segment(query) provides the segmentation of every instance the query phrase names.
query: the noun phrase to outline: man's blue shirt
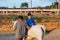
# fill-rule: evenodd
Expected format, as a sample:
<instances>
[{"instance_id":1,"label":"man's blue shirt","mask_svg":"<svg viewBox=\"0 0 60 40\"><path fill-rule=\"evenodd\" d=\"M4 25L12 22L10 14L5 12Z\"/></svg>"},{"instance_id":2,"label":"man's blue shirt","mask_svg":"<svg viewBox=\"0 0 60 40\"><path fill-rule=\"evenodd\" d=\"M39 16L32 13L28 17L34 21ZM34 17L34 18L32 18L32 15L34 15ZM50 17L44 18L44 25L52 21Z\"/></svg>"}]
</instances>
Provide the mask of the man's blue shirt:
<instances>
[{"instance_id":1,"label":"man's blue shirt","mask_svg":"<svg viewBox=\"0 0 60 40\"><path fill-rule=\"evenodd\" d=\"M36 24L33 18L27 19L29 18L26 19L27 25L31 27L32 25L36 25Z\"/></svg>"}]
</instances>

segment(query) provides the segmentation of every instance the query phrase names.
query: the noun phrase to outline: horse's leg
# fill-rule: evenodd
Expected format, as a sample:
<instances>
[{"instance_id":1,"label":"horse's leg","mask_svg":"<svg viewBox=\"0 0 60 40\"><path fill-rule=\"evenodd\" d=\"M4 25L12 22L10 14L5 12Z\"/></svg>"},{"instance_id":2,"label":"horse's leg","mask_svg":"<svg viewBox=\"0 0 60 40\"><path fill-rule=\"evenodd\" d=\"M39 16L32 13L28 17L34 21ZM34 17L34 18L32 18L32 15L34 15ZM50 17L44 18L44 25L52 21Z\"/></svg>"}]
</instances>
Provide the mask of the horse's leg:
<instances>
[{"instance_id":1,"label":"horse's leg","mask_svg":"<svg viewBox=\"0 0 60 40\"><path fill-rule=\"evenodd\" d=\"M38 32L36 33L38 33L36 39L40 40L44 40L44 33L40 30L39 34Z\"/></svg>"},{"instance_id":2,"label":"horse's leg","mask_svg":"<svg viewBox=\"0 0 60 40\"><path fill-rule=\"evenodd\" d=\"M28 36L26 40L33 40L31 39L33 38Z\"/></svg>"},{"instance_id":3,"label":"horse's leg","mask_svg":"<svg viewBox=\"0 0 60 40\"><path fill-rule=\"evenodd\" d=\"M37 39L40 40L44 40L44 34L42 32L42 34L40 34L40 37L39 35Z\"/></svg>"},{"instance_id":4,"label":"horse's leg","mask_svg":"<svg viewBox=\"0 0 60 40\"><path fill-rule=\"evenodd\" d=\"M28 38L27 36L26 40L32 40L32 34L33 34L31 30L29 30L28 33Z\"/></svg>"},{"instance_id":5,"label":"horse's leg","mask_svg":"<svg viewBox=\"0 0 60 40\"><path fill-rule=\"evenodd\" d=\"M42 36L40 36L36 39L41 40L42 40Z\"/></svg>"}]
</instances>

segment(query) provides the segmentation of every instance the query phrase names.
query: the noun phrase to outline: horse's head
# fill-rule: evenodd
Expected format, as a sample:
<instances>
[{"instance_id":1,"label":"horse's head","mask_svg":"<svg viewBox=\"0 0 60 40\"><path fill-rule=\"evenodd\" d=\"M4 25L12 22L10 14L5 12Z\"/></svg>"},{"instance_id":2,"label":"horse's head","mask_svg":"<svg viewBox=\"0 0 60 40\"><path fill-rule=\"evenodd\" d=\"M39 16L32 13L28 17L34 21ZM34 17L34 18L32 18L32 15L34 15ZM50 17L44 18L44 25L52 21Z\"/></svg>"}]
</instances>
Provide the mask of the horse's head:
<instances>
[{"instance_id":1,"label":"horse's head","mask_svg":"<svg viewBox=\"0 0 60 40\"><path fill-rule=\"evenodd\" d=\"M50 30L43 24L42 25L38 25L43 29L44 33L49 33L57 28L54 28Z\"/></svg>"}]
</instances>

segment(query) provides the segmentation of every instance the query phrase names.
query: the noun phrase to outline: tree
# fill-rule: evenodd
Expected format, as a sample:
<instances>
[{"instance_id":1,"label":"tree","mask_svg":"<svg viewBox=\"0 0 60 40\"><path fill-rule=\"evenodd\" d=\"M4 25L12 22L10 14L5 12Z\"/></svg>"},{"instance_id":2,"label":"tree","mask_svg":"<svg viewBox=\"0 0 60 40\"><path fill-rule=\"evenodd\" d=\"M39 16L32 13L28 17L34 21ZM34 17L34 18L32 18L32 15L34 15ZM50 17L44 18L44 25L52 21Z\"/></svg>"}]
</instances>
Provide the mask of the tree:
<instances>
[{"instance_id":1,"label":"tree","mask_svg":"<svg viewBox=\"0 0 60 40\"><path fill-rule=\"evenodd\" d=\"M16 8L15 4L13 7L14 8Z\"/></svg>"},{"instance_id":2,"label":"tree","mask_svg":"<svg viewBox=\"0 0 60 40\"><path fill-rule=\"evenodd\" d=\"M0 7L0 9L4 9L9 7Z\"/></svg>"},{"instance_id":3,"label":"tree","mask_svg":"<svg viewBox=\"0 0 60 40\"><path fill-rule=\"evenodd\" d=\"M58 9L60 9L60 0L56 0L58 1Z\"/></svg>"},{"instance_id":4,"label":"tree","mask_svg":"<svg viewBox=\"0 0 60 40\"><path fill-rule=\"evenodd\" d=\"M39 6L35 8L41 9L44 8Z\"/></svg>"},{"instance_id":5,"label":"tree","mask_svg":"<svg viewBox=\"0 0 60 40\"><path fill-rule=\"evenodd\" d=\"M53 4L52 2L52 8L56 8L57 10L58 6L58 2L54 2Z\"/></svg>"},{"instance_id":6,"label":"tree","mask_svg":"<svg viewBox=\"0 0 60 40\"><path fill-rule=\"evenodd\" d=\"M28 3L25 2L21 4L21 8L28 8Z\"/></svg>"},{"instance_id":7,"label":"tree","mask_svg":"<svg viewBox=\"0 0 60 40\"><path fill-rule=\"evenodd\" d=\"M45 6L45 9L50 9L50 6Z\"/></svg>"}]
</instances>

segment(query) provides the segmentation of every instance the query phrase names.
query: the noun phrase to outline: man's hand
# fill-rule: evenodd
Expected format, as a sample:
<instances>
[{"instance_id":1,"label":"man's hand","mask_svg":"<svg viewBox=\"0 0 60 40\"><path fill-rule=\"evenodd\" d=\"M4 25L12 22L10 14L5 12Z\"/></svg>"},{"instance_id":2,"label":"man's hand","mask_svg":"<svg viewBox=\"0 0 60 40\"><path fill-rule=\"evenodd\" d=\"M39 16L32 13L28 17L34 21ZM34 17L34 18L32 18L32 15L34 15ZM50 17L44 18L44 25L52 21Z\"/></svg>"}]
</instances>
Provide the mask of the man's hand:
<instances>
[{"instance_id":1,"label":"man's hand","mask_svg":"<svg viewBox=\"0 0 60 40\"><path fill-rule=\"evenodd\" d=\"M16 31L16 28L11 28L11 31Z\"/></svg>"}]
</instances>

